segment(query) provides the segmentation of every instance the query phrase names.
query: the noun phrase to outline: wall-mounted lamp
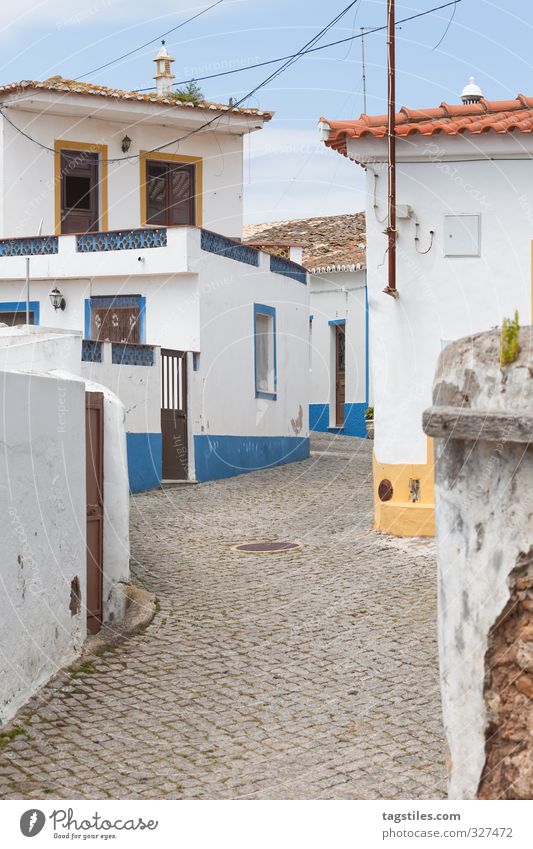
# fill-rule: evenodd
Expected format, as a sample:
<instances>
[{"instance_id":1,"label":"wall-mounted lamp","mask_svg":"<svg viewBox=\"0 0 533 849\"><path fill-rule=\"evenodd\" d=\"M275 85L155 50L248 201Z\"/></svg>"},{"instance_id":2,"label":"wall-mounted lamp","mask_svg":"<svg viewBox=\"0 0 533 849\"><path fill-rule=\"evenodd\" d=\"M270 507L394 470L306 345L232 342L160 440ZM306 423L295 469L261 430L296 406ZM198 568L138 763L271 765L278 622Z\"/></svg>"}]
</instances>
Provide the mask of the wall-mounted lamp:
<instances>
[{"instance_id":1,"label":"wall-mounted lamp","mask_svg":"<svg viewBox=\"0 0 533 849\"><path fill-rule=\"evenodd\" d=\"M123 153L125 154L129 151L131 144L131 140L128 135L125 135L122 140L121 147Z\"/></svg>"},{"instance_id":2,"label":"wall-mounted lamp","mask_svg":"<svg viewBox=\"0 0 533 849\"><path fill-rule=\"evenodd\" d=\"M50 293L50 299L53 307L56 311L59 309L64 310L66 305L65 298L56 286Z\"/></svg>"}]
</instances>

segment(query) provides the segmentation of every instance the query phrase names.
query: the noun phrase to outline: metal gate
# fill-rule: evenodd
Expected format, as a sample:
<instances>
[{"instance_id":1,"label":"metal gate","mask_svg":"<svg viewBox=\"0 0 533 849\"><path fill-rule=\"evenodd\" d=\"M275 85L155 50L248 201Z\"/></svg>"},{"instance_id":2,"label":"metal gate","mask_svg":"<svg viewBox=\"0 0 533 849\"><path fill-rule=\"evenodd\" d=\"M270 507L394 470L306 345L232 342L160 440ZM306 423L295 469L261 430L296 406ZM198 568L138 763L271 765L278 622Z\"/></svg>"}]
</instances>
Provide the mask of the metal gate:
<instances>
[{"instance_id":1,"label":"metal gate","mask_svg":"<svg viewBox=\"0 0 533 849\"><path fill-rule=\"evenodd\" d=\"M103 460L103 443L104 435L103 418L104 414L103 394L99 392L86 392L85 397L86 443L86 534L87 568L86 602L87 612L87 628L90 633L96 633L100 630L102 617L103 551L103 483L104 479Z\"/></svg>"},{"instance_id":2,"label":"metal gate","mask_svg":"<svg viewBox=\"0 0 533 849\"><path fill-rule=\"evenodd\" d=\"M163 480L186 480L188 476L187 412L187 363L186 352L168 349L161 349L161 370L162 382L161 405L162 457L162 474Z\"/></svg>"}]
</instances>

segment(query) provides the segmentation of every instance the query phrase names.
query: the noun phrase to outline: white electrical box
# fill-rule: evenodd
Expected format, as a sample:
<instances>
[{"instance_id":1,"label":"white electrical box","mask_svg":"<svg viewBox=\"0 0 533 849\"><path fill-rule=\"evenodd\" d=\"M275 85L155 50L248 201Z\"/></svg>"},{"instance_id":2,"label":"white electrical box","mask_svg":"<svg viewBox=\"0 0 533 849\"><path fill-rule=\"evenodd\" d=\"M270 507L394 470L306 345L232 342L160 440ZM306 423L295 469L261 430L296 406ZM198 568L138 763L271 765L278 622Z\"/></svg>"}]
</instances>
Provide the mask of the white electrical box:
<instances>
[{"instance_id":1,"label":"white electrical box","mask_svg":"<svg viewBox=\"0 0 533 849\"><path fill-rule=\"evenodd\" d=\"M480 215L474 214L464 214L460 215L444 215L444 255L451 257L459 257L480 256Z\"/></svg>"}]
</instances>

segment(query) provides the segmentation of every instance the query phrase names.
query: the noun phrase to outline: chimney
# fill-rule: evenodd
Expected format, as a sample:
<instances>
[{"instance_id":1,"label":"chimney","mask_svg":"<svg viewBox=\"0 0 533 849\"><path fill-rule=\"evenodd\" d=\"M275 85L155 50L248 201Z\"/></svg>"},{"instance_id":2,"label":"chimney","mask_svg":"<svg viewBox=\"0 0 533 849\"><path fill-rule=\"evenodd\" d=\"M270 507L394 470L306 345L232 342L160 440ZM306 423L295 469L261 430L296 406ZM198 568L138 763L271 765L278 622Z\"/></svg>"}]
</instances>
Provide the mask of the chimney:
<instances>
[{"instance_id":1,"label":"chimney","mask_svg":"<svg viewBox=\"0 0 533 849\"><path fill-rule=\"evenodd\" d=\"M479 103L483 96L481 89L475 82L474 76L469 76L469 82L463 89L461 96L462 101L464 105Z\"/></svg>"},{"instance_id":2,"label":"chimney","mask_svg":"<svg viewBox=\"0 0 533 849\"><path fill-rule=\"evenodd\" d=\"M165 43L163 39L162 45L157 55L153 61L156 63L156 73L154 76L156 83L156 92L158 96L165 97L172 93L172 81L176 76L170 72L171 65L175 60L168 53L165 47Z\"/></svg>"}]
</instances>

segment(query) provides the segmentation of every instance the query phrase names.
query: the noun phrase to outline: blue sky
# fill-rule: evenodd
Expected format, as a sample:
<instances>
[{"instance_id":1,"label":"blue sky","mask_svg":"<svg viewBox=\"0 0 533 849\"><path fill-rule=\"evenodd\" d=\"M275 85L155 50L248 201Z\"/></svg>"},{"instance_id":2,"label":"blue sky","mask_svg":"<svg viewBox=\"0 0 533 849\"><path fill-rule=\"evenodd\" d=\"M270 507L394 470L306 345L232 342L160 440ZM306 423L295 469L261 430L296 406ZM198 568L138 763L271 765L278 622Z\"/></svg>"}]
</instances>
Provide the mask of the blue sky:
<instances>
[{"instance_id":1,"label":"blue sky","mask_svg":"<svg viewBox=\"0 0 533 849\"><path fill-rule=\"evenodd\" d=\"M245 193L245 219L253 222L357 211L363 207L361 169L317 142L316 123L321 114L329 118L357 117L363 109L359 40L351 46L341 45L302 59L249 102L276 111L274 120L246 144ZM397 33L397 102L416 108L458 101L461 89L472 73L488 99L507 99L519 92L533 96L531 57L533 14L530 0L509 0L499 3L488 0L461 0L443 44L433 49L443 34L451 14L450 8L402 26ZM75 78L169 29L209 4L209 0L161 0L150 4L143 0L20 0L16 3L3 3L0 13L1 83L28 78L43 79L55 73ZM294 52L348 4L348 0L326 4L318 0L225 0L219 6L167 38L167 47L174 57L177 80L233 68ZM88 78L99 83L128 89L152 85L154 45ZM381 114L386 108L386 48L384 32L365 38L368 112ZM361 27L385 24L386 0L361 0L323 39L329 41L359 32ZM237 99L261 81L275 66L269 66L201 83L206 98L225 101L231 96ZM397 3L397 19L439 5L438 0L412 0Z\"/></svg>"}]
</instances>

